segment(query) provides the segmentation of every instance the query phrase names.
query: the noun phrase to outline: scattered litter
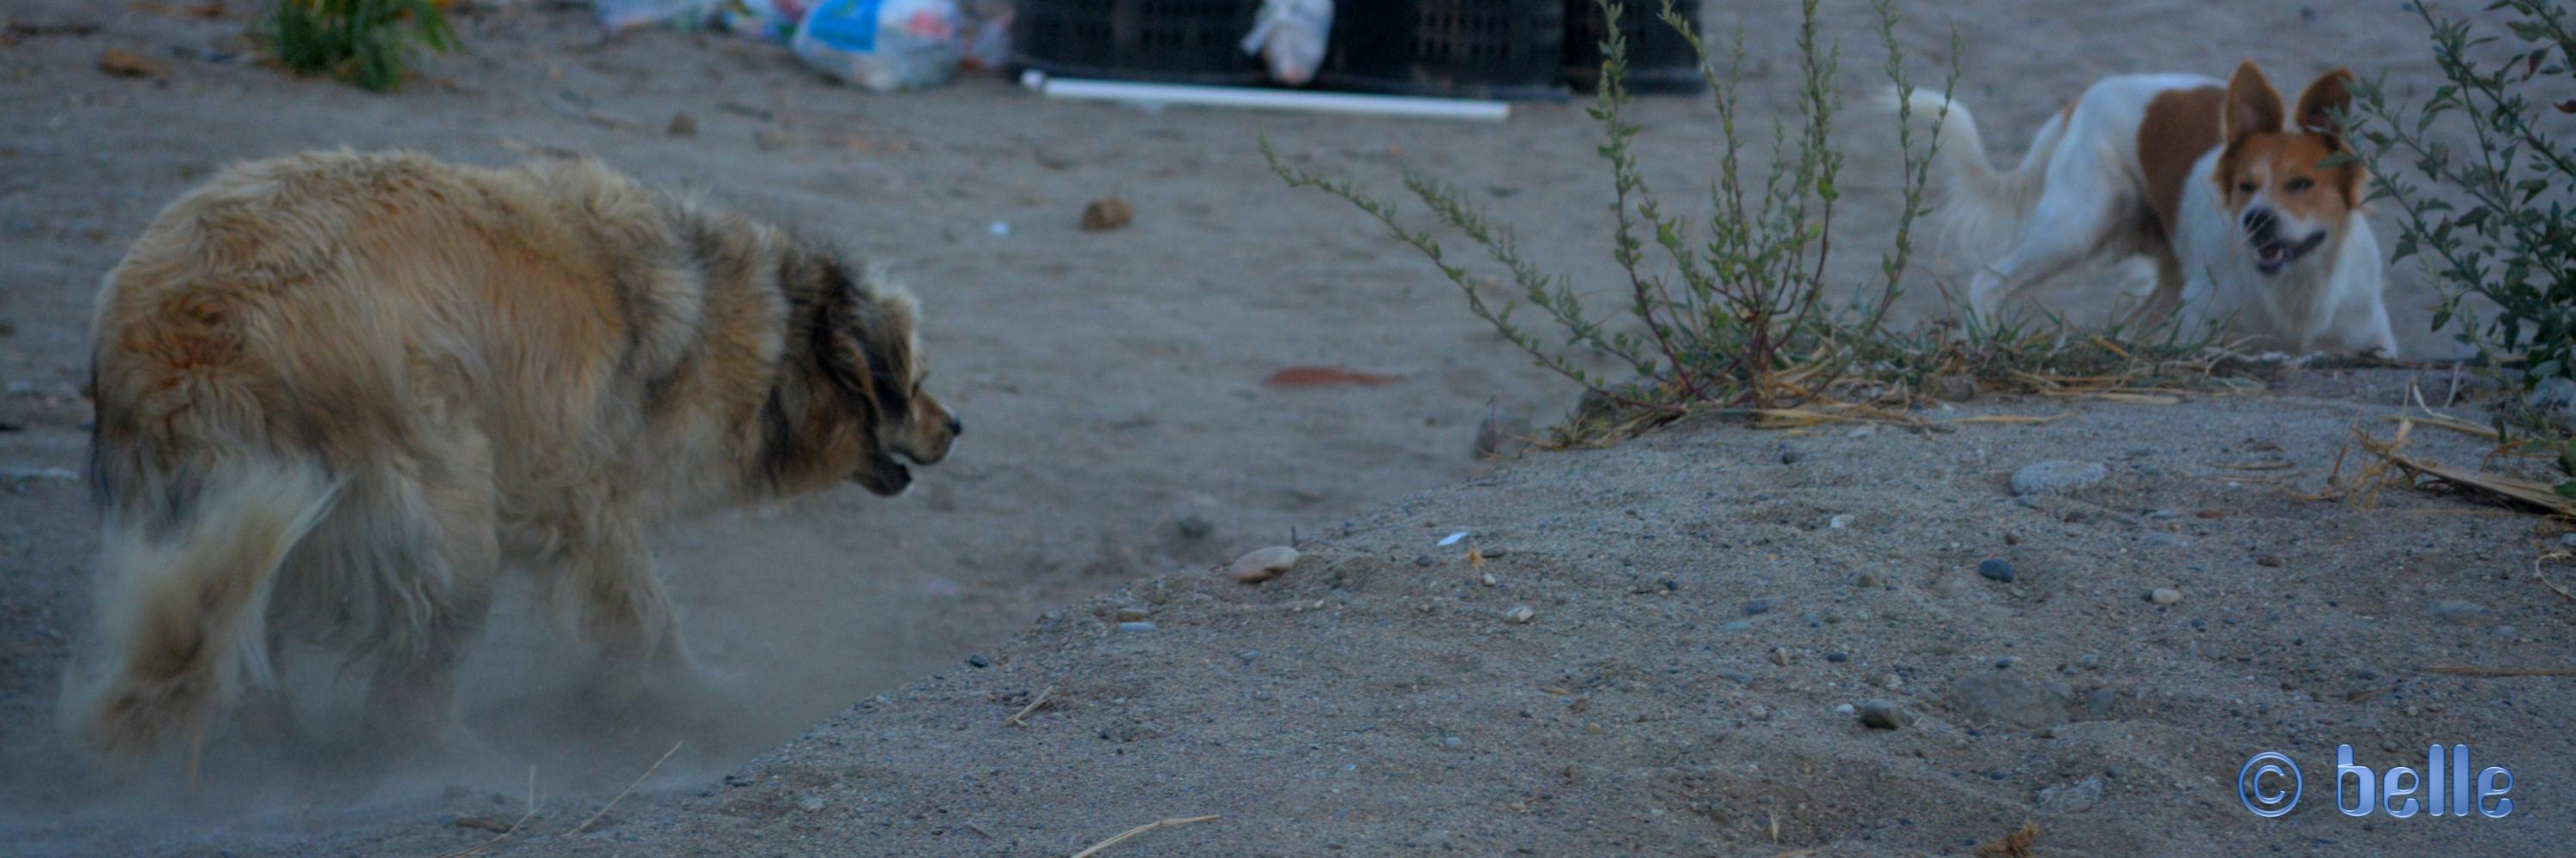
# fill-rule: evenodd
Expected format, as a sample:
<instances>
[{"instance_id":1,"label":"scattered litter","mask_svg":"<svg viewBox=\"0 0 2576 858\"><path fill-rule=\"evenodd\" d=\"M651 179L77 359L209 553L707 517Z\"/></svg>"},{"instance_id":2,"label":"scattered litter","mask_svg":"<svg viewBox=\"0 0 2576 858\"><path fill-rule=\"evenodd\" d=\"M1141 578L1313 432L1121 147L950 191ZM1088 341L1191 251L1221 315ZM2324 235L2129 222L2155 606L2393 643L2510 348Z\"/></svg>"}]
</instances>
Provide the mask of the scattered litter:
<instances>
[{"instance_id":1,"label":"scattered litter","mask_svg":"<svg viewBox=\"0 0 2576 858\"><path fill-rule=\"evenodd\" d=\"M737 35L783 44L791 41L799 25L813 4L807 0L723 0L717 7L711 21L716 28Z\"/></svg>"},{"instance_id":2,"label":"scattered litter","mask_svg":"<svg viewBox=\"0 0 2576 858\"><path fill-rule=\"evenodd\" d=\"M1266 0L1257 14L1257 23L1239 45L1245 53L1262 57L1272 79L1291 86L1302 86L1312 81L1324 58L1334 15L1333 0Z\"/></svg>"},{"instance_id":3,"label":"scattered litter","mask_svg":"<svg viewBox=\"0 0 2576 858\"><path fill-rule=\"evenodd\" d=\"M1007 68L1011 60L1013 46L1011 36L1015 18L1014 6L1006 0L974 0L963 5L965 16L960 32L961 52L960 66L963 70L979 72L998 72Z\"/></svg>"},{"instance_id":4,"label":"scattered litter","mask_svg":"<svg viewBox=\"0 0 2576 858\"><path fill-rule=\"evenodd\" d=\"M1498 101L1348 94L1053 78L1031 69L1022 76L1023 85L1039 90L1048 99L1107 101L1155 107L1177 105L1311 111L1354 114L1487 121L1507 120L1510 105Z\"/></svg>"},{"instance_id":5,"label":"scattered litter","mask_svg":"<svg viewBox=\"0 0 2576 858\"><path fill-rule=\"evenodd\" d=\"M923 87L943 82L953 75L959 63L959 10L953 0L822 0L804 18L790 44L795 53L809 65L835 78L879 93Z\"/></svg>"},{"instance_id":6,"label":"scattered litter","mask_svg":"<svg viewBox=\"0 0 2576 858\"><path fill-rule=\"evenodd\" d=\"M667 22L694 24L704 19L707 13L716 3L712 0L593 0L601 27L611 32Z\"/></svg>"},{"instance_id":7,"label":"scattered litter","mask_svg":"<svg viewBox=\"0 0 2576 858\"><path fill-rule=\"evenodd\" d=\"M1440 540L1436 545L1444 547L1456 544L1469 535L1469 531L1462 530L1451 534Z\"/></svg>"},{"instance_id":8,"label":"scattered litter","mask_svg":"<svg viewBox=\"0 0 2576 858\"><path fill-rule=\"evenodd\" d=\"M1342 384L1353 384L1365 386L1380 386L1397 380L1392 376L1329 367L1299 366L1281 369L1266 379L1265 384L1280 387L1312 387Z\"/></svg>"}]
</instances>

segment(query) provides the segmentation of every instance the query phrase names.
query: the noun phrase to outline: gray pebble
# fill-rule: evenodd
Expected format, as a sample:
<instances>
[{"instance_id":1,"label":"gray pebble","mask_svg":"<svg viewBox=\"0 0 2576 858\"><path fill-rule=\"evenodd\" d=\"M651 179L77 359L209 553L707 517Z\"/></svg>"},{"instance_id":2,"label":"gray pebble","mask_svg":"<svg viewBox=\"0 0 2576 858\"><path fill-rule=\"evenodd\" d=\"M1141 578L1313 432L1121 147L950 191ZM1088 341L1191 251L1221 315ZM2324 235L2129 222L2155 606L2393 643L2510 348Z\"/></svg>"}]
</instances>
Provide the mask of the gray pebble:
<instances>
[{"instance_id":1,"label":"gray pebble","mask_svg":"<svg viewBox=\"0 0 2576 858\"><path fill-rule=\"evenodd\" d=\"M2058 460L2034 463L2017 470L2010 478L2010 487L2013 494L2023 496L2061 493L2085 489L2098 484L2108 477L2108 467L2100 463Z\"/></svg>"},{"instance_id":2,"label":"gray pebble","mask_svg":"<svg viewBox=\"0 0 2576 858\"><path fill-rule=\"evenodd\" d=\"M1756 616L1769 613L1774 609L1775 603L1773 599L1765 598L1757 598L1746 603L1743 609L1745 614L1749 616Z\"/></svg>"},{"instance_id":3,"label":"gray pebble","mask_svg":"<svg viewBox=\"0 0 2576 858\"><path fill-rule=\"evenodd\" d=\"M1120 622L1117 627L1120 632L1142 633L1155 631L1158 627L1151 621L1130 621L1128 622Z\"/></svg>"},{"instance_id":4,"label":"gray pebble","mask_svg":"<svg viewBox=\"0 0 2576 858\"><path fill-rule=\"evenodd\" d=\"M1207 519L1195 514L1187 514L1178 519L1176 525L1179 534L1185 538L1194 540L1209 536L1213 532L1214 524Z\"/></svg>"},{"instance_id":5,"label":"gray pebble","mask_svg":"<svg viewBox=\"0 0 2576 858\"><path fill-rule=\"evenodd\" d=\"M1826 657L1827 661L1835 663L1842 663L1848 661L1848 654L1841 651L1836 651L1829 653Z\"/></svg>"},{"instance_id":6,"label":"gray pebble","mask_svg":"<svg viewBox=\"0 0 2576 858\"><path fill-rule=\"evenodd\" d=\"M983 668L988 667L992 664L988 658L980 654L973 654L967 659L967 663L971 666L977 668Z\"/></svg>"},{"instance_id":7,"label":"gray pebble","mask_svg":"<svg viewBox=\"0 0 2576 858\"><path fill-rule=\"evenodd\" d=\"M1858 712L1858 720L1862 725L1873 729L1892 730L1903 728L1910 723L1911 719L1899 705L1887 702L1873 701L1862 705Z\"/></svg>"},{"instance_id":8,"label":"gray pebble","mask_svg":"<svg viewBox=\"0 0 2576 858\"><path fill-rule=\"evenodd\" d=\"M1436 561L1430 554L1419 554L1415 559L1416 565L1423 567L1429 567L1434 565Z\"/></svg>"},{"instance_id":9,"label":"gray pebble","mask_svg":"<svg viewBox=\"0 0 2576 858\"><path fill-rule=\"evenodd\" d=\"M1445 747L1452 748L1456 748L1462 745L1463 741L1460 737L1454 736L1448 736L1441 739L1441 744Z\"/></svg>"},{"instance_id":10,"label":"gray pebble","mask_svg":"<svg viewBox=\"0 0 2576 858\"><path fill-rule=\"evenodd\" d=\"M2171 605L2180 602L2183 595L2178 589L2170 588L2154 588L2145 595L2145 599L2155 605Z\"/></svg>"},{"instance_id":11,"label":"gray pebble","mask_svg":"<svg viewBox=\"0 0 2576 858\"><path fill-rule=\"evenodd\" d=\"M1971 671L1952 684L1948 697L1949 706L1972 722L2010 724L2032 729L2066 722L2066 706L2073 696L2073 691L2062 683L2047 680L2026 672L1986 670Z\"/></svg>"},{"instance_id":12,"label":"gray pebble","mask_svg":"<svg viewBox=\"0 0 2576 858\"><path fill-rule=\"evenodd\" d=\"M2015 569L2011 562L2002 558L1988 558L1978 565L1977 572L1981 577L2000 582L2009 583L2015 580Z\"/></svg>"},{"instance_id":13,"label":"gray pebble","mask_svg":"<svg viewBox=\"0 0 2576 858\"><path fill-rule=\"evenodd\" d=\"M2096 776L2071 784L2064 784L2043 789L2038 795L2037 804L2043 812L2055 814L2069 814L2082 813L2091 809L2101 800L2104 788L2103 778Z\"/></svg>"},{"instance_id":14,"label":"gray pebble","mask_svg":"<svg viewBox=\"0 0 2576 858\"><path fill-rule=\"evenodd\" d=\"M2096 654L2086 654L2079 657L2076 661L2076 666L2081 669L2090 670L2100 669L2101 657Z\"/></svg>"},{"instance_id":15,"label":"gray pebble","mask_svg":"<svg viewBox=\"0 0 2576 858\"><path fill-rule=\"evenodd\" d=\"M2101 721L2110 719L2120 695L2116 689L2100 688L2088 695L2085 705L2087 720Z\"/></svg>"}]
</instances>

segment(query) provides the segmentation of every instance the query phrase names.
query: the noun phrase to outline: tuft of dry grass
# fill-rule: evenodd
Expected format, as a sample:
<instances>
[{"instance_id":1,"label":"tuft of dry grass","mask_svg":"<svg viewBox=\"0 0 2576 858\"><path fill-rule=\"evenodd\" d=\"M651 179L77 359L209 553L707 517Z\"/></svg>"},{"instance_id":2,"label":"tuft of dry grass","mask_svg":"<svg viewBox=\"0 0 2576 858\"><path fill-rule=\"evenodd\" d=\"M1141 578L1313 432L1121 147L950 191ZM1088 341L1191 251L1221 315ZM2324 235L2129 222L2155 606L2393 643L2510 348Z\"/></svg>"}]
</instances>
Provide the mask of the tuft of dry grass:
<instances>
[{"instance_id":1,"label":"tuft of dry grass","mask_svg":"<svg viewBox=\"0 0 2576 858\"><path fill-rule=\"evenodd\" d=\"M1217 815L1205 815L1196 817L1170 818L1135 827L1074 854L1069 858L1091 858L1111 846L1157 829L1215 821L1221 818Z\"/></svg>"},{"instance_id":2,"label":"tuft of dry grass","mask_svg":"<svg viewBox=\"0 0 2576 858\"><path fill-rule=\"evenodd\" d=\"M2035 822L2026 820L2019 828L1977 848L1974 854L1982 858L2029 858L2034 854L2040 831Z\"/></svg>"}]
</instances>

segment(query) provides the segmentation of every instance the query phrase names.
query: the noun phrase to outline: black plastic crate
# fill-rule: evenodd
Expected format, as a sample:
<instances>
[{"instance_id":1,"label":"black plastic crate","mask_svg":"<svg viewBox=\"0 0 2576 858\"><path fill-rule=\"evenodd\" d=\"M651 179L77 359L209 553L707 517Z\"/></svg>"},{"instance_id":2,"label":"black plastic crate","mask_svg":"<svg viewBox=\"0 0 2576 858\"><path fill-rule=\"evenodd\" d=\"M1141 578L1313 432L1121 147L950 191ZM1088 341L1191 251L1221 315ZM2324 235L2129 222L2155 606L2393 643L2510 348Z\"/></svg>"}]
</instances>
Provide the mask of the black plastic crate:
<instances>
[{"instance_id":1,"label":"black plastic crate","mask_svg":"<svg viewBox=\"0 0 2576 858\"><path fill-rule=\"evenodd\" d=\"M1253 27L1261 0L1020 0L1015 10L1014 41L1016 62L1049 75L1211 85L1247 85L1263 83L1265 74L1257 58L1242 51L1239 43Z\"/></svg>"},{"instance_id":2,"label":"black plastic crate","mask_svg":"<svg viewBox=\"0 0 2576 858\"><path fill-rule=\"evenodd\" d=\"M1687 41L1661 18L1661 0L1627 0L1619 28L1626 38L1629 53L1627 84L1630 91L1640 93L1694 93L1706 90L1706 81L1700 72L1698 57ZM1593 92L1597 84L1603 56L1599 46L1606 32L1602 10L1594 0L1565 0L1564 12L1567 32L1564 44L1565 76L1577 92ZM1674 11L1697 26L1701 22L1699 0L1674 0Z\"/></svg>"},{"instance_id":3,"label":"black plastic crate","mask_svg":"<svg viewBox=\"0 0 2576 858\"><path fill-rule=\"evenodd\" d=\"M1561 98L1566 94L1564 66L1565 0L1371 0L1338 4L1327 59L1317 81L1325 87L1371 92L1516 100Z\"/></svg>"}]
</instances>

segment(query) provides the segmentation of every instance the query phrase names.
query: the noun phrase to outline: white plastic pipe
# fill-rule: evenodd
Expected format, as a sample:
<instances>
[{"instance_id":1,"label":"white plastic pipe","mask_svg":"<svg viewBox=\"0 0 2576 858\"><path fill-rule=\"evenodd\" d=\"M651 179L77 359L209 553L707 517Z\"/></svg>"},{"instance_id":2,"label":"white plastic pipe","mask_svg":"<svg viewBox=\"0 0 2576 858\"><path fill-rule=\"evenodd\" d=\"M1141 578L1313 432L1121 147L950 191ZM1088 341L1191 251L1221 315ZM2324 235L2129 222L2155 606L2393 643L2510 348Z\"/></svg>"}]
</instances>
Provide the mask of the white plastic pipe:
<instances>
[{"instance_id":1,"label":"white plastic pipe","mask_svg":"<svg viewBox=\"0 0 2576 858\"><path fill-rule=\"evenodd\" d=\"M1504 102L1261 89L1139 83L1116 81L1051 78L1033 70L1023 74L1023 84L1040 91L1048 99L1110 101L1144 104L1211 106L1480 121L1501 121L1508 117L1509 105Z\"/></svg>"}]
</instances>

